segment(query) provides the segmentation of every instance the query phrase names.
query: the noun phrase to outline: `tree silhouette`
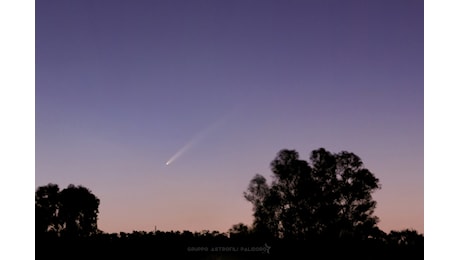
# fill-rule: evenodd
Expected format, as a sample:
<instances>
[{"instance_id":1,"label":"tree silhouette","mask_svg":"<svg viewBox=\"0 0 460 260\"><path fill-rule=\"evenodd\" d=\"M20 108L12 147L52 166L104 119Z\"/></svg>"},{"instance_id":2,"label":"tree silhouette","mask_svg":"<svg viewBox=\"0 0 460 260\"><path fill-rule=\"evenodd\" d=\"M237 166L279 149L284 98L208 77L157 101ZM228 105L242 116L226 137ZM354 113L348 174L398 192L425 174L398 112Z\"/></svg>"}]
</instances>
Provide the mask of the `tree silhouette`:
<instances>
[{"instance_id":1,"label":"tree silhouette","mask_svg":"<svg viewBox=\"0 0 460 260\"><path fill-rule=\"evenodd\" d=\"M250 232L250 230L248 226L242 223L237 223L239 224L234 224L229 230L228 232L230 236L230 237L235 238L247 236Z\"/></svg>"},{"instance_id":2,"label":"tree silhouette","mask_svg":"<svg viewBox=\"0 0 460 260\"><path fill-rule=\"evenodd\" d=\"M36 235L40 236L44 235L48 235L72 237L86 237L97 233L97 219L100 200L86 188L82 186L75 186L71 184L67 188L60 191L58 185L51 183L45 186L38 187L35 196L35 205Z\"/></svg>"},{"instance_id":3,"label":"tree silhouette","mask_svg":"<svg viewBox=\"0 0 460 260\"><path fill-rule=\"evenodd\" d=\"M75 186L71 184L65 189L60 192L60 201L59 218L62 222L63 231L62 231L63 235L75 237L82 237L89 236L97 232L97 225L98 207L100 202L98 198L94 195L86 188L82 186Z\"/></svg>"},{"instance_id":4,"label":"tree silhouette","mask_svg":"<svg viewBox=\"0 0 460 260\"><path fill-rule=\"evenodd\" d=\"M387 238L390 245L397 246L423 246L424 240L423 236L419 234L416 230L406 229L405 230L399 231L394 231L394 230L389 233Z\"/></svg>"},{"instance_id":5,"label":"tree silhouette","mask_svg":"<svg viewBox=\"0 0 460 260\"><path fill-rule=\"evenodd\" d=\"M59 189L58 185L49 183L48 185L40 187L36 190L35 199L35 224L36 234L55 234L56 236L59 229L58 209L59 205Z\"/></svg>"},{"instance_id":6,"label":"tree silhouette","mask_svg":"<svg viewBox=\"0 0 460 260\"><path fill-rule=\"evenodd\" d=\"M373 191L380 188L379 181L369 170L364 167L360 158L353 153L345 152L333 154L321 148L311 152L310 163L299 159L298 153L294 150L281 150L271 164L271 169L274 174L272 184L268 185L266 179L261 175L257 174L250 182L244 197L253 204L254 218L253 226L255 232L264 232L276 238L287 238L302 239L317 236L333 238L347 237L366 238L379 231L376 225L379 219L373 215L376 204L371 195Z\"/></svg>"}]
</instances>

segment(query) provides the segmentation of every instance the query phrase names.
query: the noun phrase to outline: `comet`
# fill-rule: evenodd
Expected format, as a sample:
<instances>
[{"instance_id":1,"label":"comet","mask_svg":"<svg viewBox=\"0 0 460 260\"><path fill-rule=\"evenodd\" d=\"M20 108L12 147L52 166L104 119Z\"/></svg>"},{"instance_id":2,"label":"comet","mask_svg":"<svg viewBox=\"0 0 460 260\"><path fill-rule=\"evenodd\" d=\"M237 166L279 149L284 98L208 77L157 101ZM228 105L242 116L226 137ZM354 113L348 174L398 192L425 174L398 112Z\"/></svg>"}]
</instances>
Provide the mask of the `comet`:
<instances>
[{"instance_id":1,"label":"comet","mask_svg":"<svg viewBox=\"0 0 460 260\"><path fill-rule=\"evenodd\" d=\"M200 140L204 137L204 132L199 132L201 133L197 135L193 138L176 152L166 163L167 166L171 164L173 162L188 150Z\"/></svg>"},{"instance_id":2,"label":"comet","mask_svg":"<svg viewBox=\"0 0 460 260\"><path fill-rule=\"evenodd\" d=\"M166 163L166 166L172 165L171 164L185 153L197 143L203 139L207 135L214 130L219 126L223 124L226 119L228 115L227 115L225 116L224 116L212 123L207 127L202 130L192 137L192 139L183 146L174 154L171 157Z\"/></svg>"}]
</instances>

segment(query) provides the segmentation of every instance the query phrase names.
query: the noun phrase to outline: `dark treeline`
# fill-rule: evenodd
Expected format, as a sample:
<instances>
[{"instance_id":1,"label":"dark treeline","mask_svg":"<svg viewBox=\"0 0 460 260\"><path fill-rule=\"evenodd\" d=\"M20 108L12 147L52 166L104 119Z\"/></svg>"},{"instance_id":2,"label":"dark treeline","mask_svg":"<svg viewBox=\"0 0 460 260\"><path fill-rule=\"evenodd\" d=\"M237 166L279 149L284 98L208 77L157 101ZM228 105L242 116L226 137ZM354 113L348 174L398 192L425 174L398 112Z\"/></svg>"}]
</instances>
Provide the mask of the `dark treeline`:
<instances>
[{"instance_id":1,"label":"dark treeline","mask_svg":"<svg viewBox=\"0 0 460 260\"><path fill-rule=\"evenodd\" d=\"M300 159L298 153L293 150L281 150L271 164L273 175L270 184L262 175L256 174L249 184L244 196L253 206L253 223L249 226L242 223L233 225L227 232L209 231L194 232L188 231L134 231L130 233L107 233L98 229L97 222L99 200L88 188L71 185L61 191L55 183L37 188L35 197L36 241L36 259L54 259L71 258L75 259L116 258L124 257L130 259L147 258L226 259L289 259L293 258L326 259L347 258L360 259L423 259L424 236L416 231L408 229L400 231L383 232L377 225L379 218L373 215L376 204L371 195L374 191L381 188L379 181L364 165L360 158L353 153L345 152L334 154L322 148L312 151L309 162Z\"/></svg>"},{"instance_id":2,"label":"dark treeline","mask_svg":"<svg viewBox=\"0 0 460 260\"><path fill-rule=\"evenodd\" d=\"M286 239L265 238L253 233L233 234L217 232L163 231L134 231L130 233L99 233L86 238L70 238L50 237L37 239L36 252L37 259L61 259L66 256L77 257L81 259L94 259L104 257L117 258L121 256L131 259L137 259L143 257L161 258L165 254L170 257L185 257L189 259L214 259L211 257L230 257L227 259L284 259L296 256L308 257L308 259L331 259L335 258L356 259L423 259L423 236L412 230L405 230L401 231L392 231L388 234L384 233L379 239L360 240L315 238L298 240Z\"/></svg>"}]
</instances>

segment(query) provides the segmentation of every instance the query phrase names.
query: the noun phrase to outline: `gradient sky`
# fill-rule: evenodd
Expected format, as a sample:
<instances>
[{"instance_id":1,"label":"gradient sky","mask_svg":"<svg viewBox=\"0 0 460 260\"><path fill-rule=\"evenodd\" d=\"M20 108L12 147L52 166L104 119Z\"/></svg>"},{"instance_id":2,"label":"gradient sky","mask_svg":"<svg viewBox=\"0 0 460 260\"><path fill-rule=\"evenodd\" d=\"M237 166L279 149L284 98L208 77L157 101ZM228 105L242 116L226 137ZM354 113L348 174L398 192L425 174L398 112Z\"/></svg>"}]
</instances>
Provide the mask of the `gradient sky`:
<instances>
[{"instance_id":1,"label":"gradient sky","mask_svg":"<svg viewBox=\"0 0 460 260\"><path fill-rule=\"evenodd\" d=\"M385 231L412 228L424 232L423 200L424 176L423 161L424 19L423 0L335 1L234 1L126 1L36 0L36 176L36 187L56 182L63 189L70 183L87 187L101 200L98 228L107 232L142 230L210 230L226 231L235 223L252 223L252 206L241 195L256 172L270 179L269 165L280 149L297 149L302 159L308 159L311 150L323 147L332 152L349 151L361 157L366 167L380 179L383 188L374 194L377 204L376 214L381 220L379 226ZM187 149L169 165L164 164L187 144Z\"/></svg>"}]
</instances>

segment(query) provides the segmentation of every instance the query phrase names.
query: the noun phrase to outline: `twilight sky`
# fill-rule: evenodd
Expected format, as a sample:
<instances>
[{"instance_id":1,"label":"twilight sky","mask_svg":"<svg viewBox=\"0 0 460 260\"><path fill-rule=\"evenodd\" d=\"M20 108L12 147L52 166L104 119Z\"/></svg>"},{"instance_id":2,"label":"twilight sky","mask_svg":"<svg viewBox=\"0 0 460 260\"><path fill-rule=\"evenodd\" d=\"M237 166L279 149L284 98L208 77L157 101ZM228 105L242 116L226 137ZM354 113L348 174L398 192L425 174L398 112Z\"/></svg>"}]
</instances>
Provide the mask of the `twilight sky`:
<instances>
[{"instance_id":1,"label":"twilight sky","mask_svg":"<svg viewBox=\"0 0 460 260\"><path fill-rule=\"evenodd\" d=\"M375 214L381 219L379 226L385 231L413 228L423 233L424 127L424 26L423 0L343 1L268 1L198 1L100 1L36 0L36 89L36 176L36 187L56 182L63 189L70 183L87 187L101 200L98 227L107 232L164 230L213 230L226 231L237 222L252 223L251 206L241 195L256 172L270 178L269 164L280 149L296 149L304 160L312 150L323 147L332 152L349 151L361 157L366 167L380 179L382 189L373 194L378 203ZM178 153L171 164L165 163Z\"/></svg>"}]
</instances>

